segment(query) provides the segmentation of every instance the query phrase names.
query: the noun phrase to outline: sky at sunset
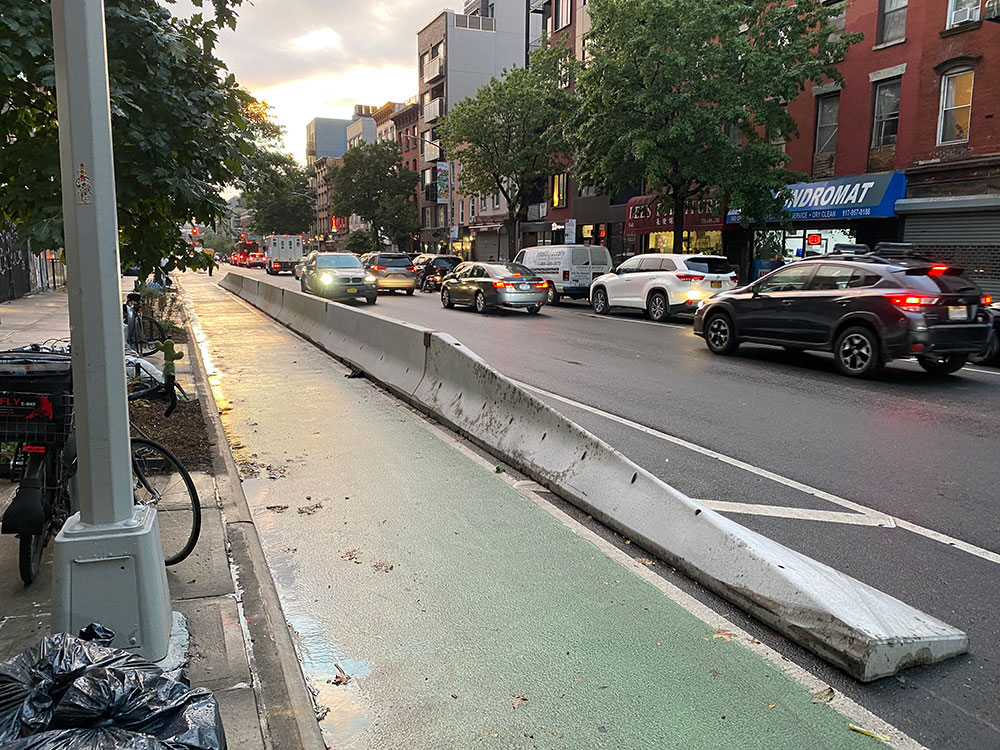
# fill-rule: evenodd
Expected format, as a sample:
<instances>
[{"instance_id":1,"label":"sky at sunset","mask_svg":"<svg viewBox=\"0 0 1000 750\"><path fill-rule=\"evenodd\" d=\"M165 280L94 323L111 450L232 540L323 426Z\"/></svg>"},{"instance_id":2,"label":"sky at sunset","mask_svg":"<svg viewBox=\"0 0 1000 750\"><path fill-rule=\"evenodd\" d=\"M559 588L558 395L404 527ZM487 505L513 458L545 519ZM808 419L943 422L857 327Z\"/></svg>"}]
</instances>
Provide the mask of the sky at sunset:
<instances>
[{"instance_id":1,"label":"sky at sunset","mask_svg":"<svg viewBox=\"0 0 1000 750\"><path fill-rule=\"evenodd\" d=\"M285 148L304 164L305 125L315 117L349 118L355 104L381 105L388 101L402 101L417 93L416 32L448 5L444 0L258 0L239 9L240 18L236 31L222 35L218 52L242 86L273 107L272 114L286 129ZM174 15L187 16L191 6L183 0L170 7Z\"/></svg>"}]
</instances>

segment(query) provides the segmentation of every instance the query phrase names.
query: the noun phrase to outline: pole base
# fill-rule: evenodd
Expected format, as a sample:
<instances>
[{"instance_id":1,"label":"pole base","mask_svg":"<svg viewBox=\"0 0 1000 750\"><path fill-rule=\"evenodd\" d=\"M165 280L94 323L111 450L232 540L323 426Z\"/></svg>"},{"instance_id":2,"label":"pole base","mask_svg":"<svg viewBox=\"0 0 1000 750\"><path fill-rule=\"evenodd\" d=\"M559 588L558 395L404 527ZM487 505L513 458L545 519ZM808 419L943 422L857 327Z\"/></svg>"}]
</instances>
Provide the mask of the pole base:
<instances>
[{"instance_id":1,"label":"pole base","mask_svg":"<svg viewBox=\"0 0 1000 750\"><path fill-rule=\"evenodd\" d=\"M146 506L135 506L132 517L119 523L97 526L82 524L79 512L68 519L54 540L54 566L52 600L52 631L74 634L92 622L99 622L117 633L112 646L137 653L149 661L159 661L167 654L171 631L171 606L156 511Z\"/></svg>"}]
</instances>

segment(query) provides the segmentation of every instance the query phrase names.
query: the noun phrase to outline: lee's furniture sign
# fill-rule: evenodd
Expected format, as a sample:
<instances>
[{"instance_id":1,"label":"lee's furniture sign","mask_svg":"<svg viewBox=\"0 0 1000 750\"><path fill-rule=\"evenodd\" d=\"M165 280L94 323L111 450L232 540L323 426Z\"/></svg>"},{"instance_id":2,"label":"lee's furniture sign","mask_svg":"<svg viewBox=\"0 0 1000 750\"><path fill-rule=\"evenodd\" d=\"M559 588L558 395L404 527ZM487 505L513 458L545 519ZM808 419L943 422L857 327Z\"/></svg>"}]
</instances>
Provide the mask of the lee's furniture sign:
<instances>
[{"instance_id":1,"label":"lee's furniture sign","mask_svg":"<svg viewBox=\"0 0 1000 750\"><path fill-rule=\"evenodd\" d=\"M886 218L895 216L894 203L905 196L906 178L902 171L866 174L813 182L796 183L786 186L792 194L785 207L790 212L792 221L807 221L829 219L836 220L862 218ZM727 223L738 223L741 217L738 209L727 213Z\"/></svg>"}]
</instances>

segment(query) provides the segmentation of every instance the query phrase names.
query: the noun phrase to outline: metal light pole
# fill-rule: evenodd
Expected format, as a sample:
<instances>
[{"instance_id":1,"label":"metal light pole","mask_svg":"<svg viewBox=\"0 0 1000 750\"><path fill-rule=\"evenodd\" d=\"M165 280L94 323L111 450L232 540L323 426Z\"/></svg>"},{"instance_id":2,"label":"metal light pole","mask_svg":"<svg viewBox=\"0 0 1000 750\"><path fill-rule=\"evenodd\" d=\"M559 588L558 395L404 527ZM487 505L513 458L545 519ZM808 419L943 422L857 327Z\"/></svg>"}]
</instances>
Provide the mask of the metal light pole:
<instances>
[{"instance_id":1,"label":"metal light pole","mask_svg":"<svg viewBox=\"0 0 1000 750\"><path fill-rule=\"evenodd\" d=\"M80 511L69 518L55 539L52 630L73 633L91 622L100 622L116 632L115 646L137 651L151 661L165 657L170 634L171 612L156 511L133 503L121 309L120 269L103 0L51 0L59 130L63 210L74 381L78 470L75 480Z\"/></svg>"}]
</instances>

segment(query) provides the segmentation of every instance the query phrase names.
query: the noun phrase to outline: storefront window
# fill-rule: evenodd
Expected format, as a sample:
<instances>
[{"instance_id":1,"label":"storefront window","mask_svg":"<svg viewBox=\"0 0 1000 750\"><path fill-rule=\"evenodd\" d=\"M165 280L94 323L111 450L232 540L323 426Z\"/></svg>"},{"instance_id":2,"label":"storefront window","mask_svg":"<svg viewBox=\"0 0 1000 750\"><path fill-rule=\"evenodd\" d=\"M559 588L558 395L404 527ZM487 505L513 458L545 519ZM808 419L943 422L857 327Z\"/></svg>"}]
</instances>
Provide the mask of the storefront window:
<instances>
[{"instance_id":1,"label":"storefront window","mask_svg":"<svg viewBox=\"0 0 1000 750\"><path fill-rule=\"evenodd\" d=\"M721 231L692 231L683 233L683 252L687 254L723 254L723 240ZM670 232L657 232L649 234L649 252L673 253L674 233Z\"/></svg>"}]
</instances>

